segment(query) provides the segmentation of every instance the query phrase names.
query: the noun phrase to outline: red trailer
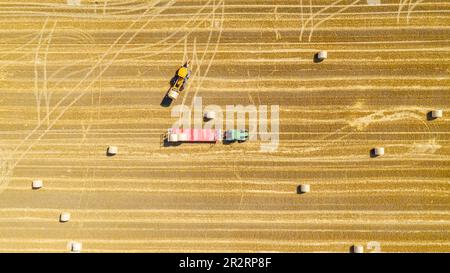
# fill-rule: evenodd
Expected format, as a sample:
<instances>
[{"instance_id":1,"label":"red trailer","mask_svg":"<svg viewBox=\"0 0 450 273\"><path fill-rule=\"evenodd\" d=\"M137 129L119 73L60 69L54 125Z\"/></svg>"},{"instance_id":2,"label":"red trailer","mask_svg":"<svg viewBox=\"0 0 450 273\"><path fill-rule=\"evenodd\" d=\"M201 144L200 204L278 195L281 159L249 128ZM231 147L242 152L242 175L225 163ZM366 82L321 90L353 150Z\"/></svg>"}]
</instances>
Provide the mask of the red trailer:
<instances>
[{"instance_id":1,"label":"red trailer","mask_svg":"<svg viewBox=\"0 0 450 273\"><path fill-rule=\"evenodd\" d=\"M188 129L172 128L168 128L167 138L168 142L176 143L177 142L217 142L218 140L222 140L222 130L218 129Z\"/></svg>"}]
</instances>

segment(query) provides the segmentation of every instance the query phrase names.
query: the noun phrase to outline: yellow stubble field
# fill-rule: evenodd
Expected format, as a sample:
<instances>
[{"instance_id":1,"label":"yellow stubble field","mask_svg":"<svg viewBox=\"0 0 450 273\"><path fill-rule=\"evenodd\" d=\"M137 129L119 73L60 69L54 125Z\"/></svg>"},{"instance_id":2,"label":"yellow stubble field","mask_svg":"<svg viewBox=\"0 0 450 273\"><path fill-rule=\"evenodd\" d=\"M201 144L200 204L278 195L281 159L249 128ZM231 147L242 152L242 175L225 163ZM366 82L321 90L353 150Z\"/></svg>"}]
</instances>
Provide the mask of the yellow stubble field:
<instances>
[{"instance_id":1,"label":"yellow stubble field","mask_svg":"<svg viewBox=\"0 0 450 273\"><path fill-rule=\"evenodd\" d=\"M368 251L397 252L450 252L450 118L450 2L443 0L336 0L172 0L150 1L2 0L0 8L0 252L68 252L70 241L82 242L83 252L345 252L354 244L363 245ZM228 145L199 143L168 146L163 144L163 135L178 118L170 113L174 107L185 106L193 110L194 97L201 97L203 105L279 106L279 142L273 152L261 151L262 139ZM170 107L160 105L175 70L188 58L192 63L192 73L188 86ZM320 50L328 51L328 59L315 63L313 56ZM108 145L116 145L120 151L113 158L105 155ZM437 109L443 109L443 118L429 119L428 112ZM370 149L385 147L385 155L371 158ZM65 224L58 221L61 212L71 212L71 220ZM31 181L42 178L44 186L38 190L31 190ZM311 192L297 195L299 184L310 184Z\"/></svg>"}]
</instances>

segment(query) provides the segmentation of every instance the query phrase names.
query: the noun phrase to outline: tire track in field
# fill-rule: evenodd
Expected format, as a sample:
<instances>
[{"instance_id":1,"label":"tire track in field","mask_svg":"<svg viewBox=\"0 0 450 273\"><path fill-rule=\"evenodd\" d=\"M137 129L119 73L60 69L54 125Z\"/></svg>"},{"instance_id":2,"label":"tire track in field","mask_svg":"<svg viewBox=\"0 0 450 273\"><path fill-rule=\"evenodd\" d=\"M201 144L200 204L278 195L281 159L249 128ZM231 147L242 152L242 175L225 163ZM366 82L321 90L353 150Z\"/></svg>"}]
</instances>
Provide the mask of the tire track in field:
<instances>
[{"instance_id":1,"label":"tire track in field","mask_svg":"<svg viewBox=\"0 0 450 273\"><path fill-rule=\"evenodd\" d=\"M17 165L33 146L36 143L47 133L65 112L68 108L78 101L85 93L80 93L72 102L65 106L57 117L53 119L52 123L40 134L38 138L31 143L26 150L22 152L19 156L14 162L12 169ZM47 114L45 118L54 112L57 108L72 92L78 88L81 84L95 69L99 65L100 65L103 58L107 56L109 52L114 46L127 32L126 30L110 47L108 51L104 54L102 59L97 62L97 64L92 67L89 73L87 73L77 86L74 88L64 97L55 105L51 112ZM120 49L102 70L100 74L83 90L87 90L106 70L113 62L121 52ZM21 143L16 147L12 153L13 154L22 146L24 142L28 140L37 130L41 126L39 125L29 133ZM131 37L121 48L123 50L130 41L139 34L140 31L138 29ZM150 23L151 19L159 15L158 13L148 20L147 23L142 26L140 30L144 29L147 24ZM171 0L164 6L167 8L177 1L175 0ZM7 184L2 184L0 187L0 195L5 188L6 188ZM130 25L129 30L136 23L138 19ZM144 13L140 16L143 16L147 13ZM159 10L160 13L164 10ZM150 10L148 8L147 12Z\"/></svg>"}]
</instances>

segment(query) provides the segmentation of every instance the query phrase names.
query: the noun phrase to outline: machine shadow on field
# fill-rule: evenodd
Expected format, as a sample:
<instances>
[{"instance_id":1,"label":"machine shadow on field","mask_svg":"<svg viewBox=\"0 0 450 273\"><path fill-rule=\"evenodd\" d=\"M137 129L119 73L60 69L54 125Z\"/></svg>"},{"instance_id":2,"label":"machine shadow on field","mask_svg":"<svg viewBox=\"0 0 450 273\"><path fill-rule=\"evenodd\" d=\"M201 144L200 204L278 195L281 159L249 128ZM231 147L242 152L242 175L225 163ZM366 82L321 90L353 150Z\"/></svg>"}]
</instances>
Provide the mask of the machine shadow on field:
<instances>
[{"instance_id":1,"label":"machine shadow on field","mask_svg":"<svg viewBox=\"0 0 450 273\"><path fill-rule=\"evenodd\" d=\"M176 82L177 78L176 74L170 81L170 86L165 95L163 99L160 104L163 107L170 107L172 102L173 102L173 98L172 100L169 96L168 98L168 93L173 86Z\"/></svg>"},{"instance_id":2,"label":"machine shadow on field","mask_svg":"<svg viewBox=\"0 0 450 273\"><path fill-rule=\"evenodd\" d=\"M179 146L183 144L183 142L170 142L166 139L168 138L164 138L162 142L162 146L165 147L174 147ZM190 142L185 144L201 145L205 145L205 143L203 142ZM217 143L208 143L210 147L212 147Z\"/></svg>"},{"instance_id":3,"label":"machine shadow on field","mask_svg":"<svg viewBox=\"0 0 450 273\"><path fill-rule=\"evenodd\" d=\"M223 139L222 142L223 145L230 145L234 143L234 141L231 141Z\"/></svg>"},{"instance_id":4,"label":"machine shadow on field","mask_svg":"<svg viewBox=\"0 0 450 273\"><path fill-rule=\"evenodd\" d=\"M168 97L167 92L166 94L162 100L160 104L163 107L170 107L172 103L173 100L172 99Z\"/></svg>"},{"instance_id":5,"label":"machine shadow on field","mask_svg":"<svg viewBox=\"0 0 450 273\"><path fill-rule=\"evenodd\" d=\"M161 134L160 137L160 147L166 147L179 146L183 143L179 142L170 142L169 143L168 138L166 134Z\"/></svg>"},{"instance_id":6,"label":"machine shadow on field","mask_svg":"<svg viewBox=\"0 0 450 273\"><path fill-rule=\"evenodd\" d=\"M161 146L166 147L180 146L183 143L179 142L169 142L167 138L164 138L163 141L163 145Z\"/></svg>"},{"instance_id":7,"label":"machine shadow on field","mask_svg":"<svg viewBox=\"0 0 450 273\"><path fill-rule=\"evenodd\" d=\"M162 134L160 137L160 146L163 147L174 147L182 145L183 143L187 144L202 145L209 144L210 147L212 147L216 145L217 143L210 142L208 143L198 141L196 142L188 142L190 143L184 142L169 142L169 141L166 134ZM225 144L225 142L222 143ZM230 144L233 142L229 143Z\"/></svg>"},{"instance_id":8,"label":"machine shadow on field","mask_svg":"<svg viewBox=\"0 0 450 273\"><path fill-rule=\"evenodd\" d=\"M222 142L223 145L230 145L236 143L243 143L246 141L238 140L229 140L223 139Z\"/></svg>"}]
</instances>

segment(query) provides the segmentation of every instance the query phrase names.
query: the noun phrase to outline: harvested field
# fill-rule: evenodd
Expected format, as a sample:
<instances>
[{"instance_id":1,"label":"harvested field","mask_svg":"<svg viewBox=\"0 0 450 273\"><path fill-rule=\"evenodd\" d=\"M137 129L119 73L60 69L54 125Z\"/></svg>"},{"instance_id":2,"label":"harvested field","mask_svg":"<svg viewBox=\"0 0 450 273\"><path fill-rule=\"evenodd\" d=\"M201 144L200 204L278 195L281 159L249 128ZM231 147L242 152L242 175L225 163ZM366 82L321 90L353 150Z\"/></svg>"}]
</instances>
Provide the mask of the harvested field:
<instances>
[{"instance_id":1,"label":"harvested field","mask_svg":"<svg viewBox=\"0 0 450 273\"><path fill-rule=\"evenodd\" d=\"M398 252L450 252L450 2L446 0L257 0L149 0L80 0L2 0L0 8L0 252L67 252L70 241L82 242L84 252L347 252L353 244L363 245L367 251ZM279 105L279 143L273 152L261 152L262 139L226 145L194 143L174 146L164 145L163 135L178 119L170 110L183 104L193 110L194 97L201 97L203 106L250 105ZM160 104L177 68L187 59L192 60L192 74L187 88L169 108ZM314 61L314 54L321 50L328 51L328 58L321 62ZM371 158L370 149L384 146L385 155ZM432 120L427 112L442 108L444 117ZM311 192L297 195L299 184L310 184ZM105 156L108 145L118 146L116 156ZM71 213L70 222L59 223L61 212ZM31 182L42 178L43 187L32 191Z\"/></svg>"}]
</instances>

